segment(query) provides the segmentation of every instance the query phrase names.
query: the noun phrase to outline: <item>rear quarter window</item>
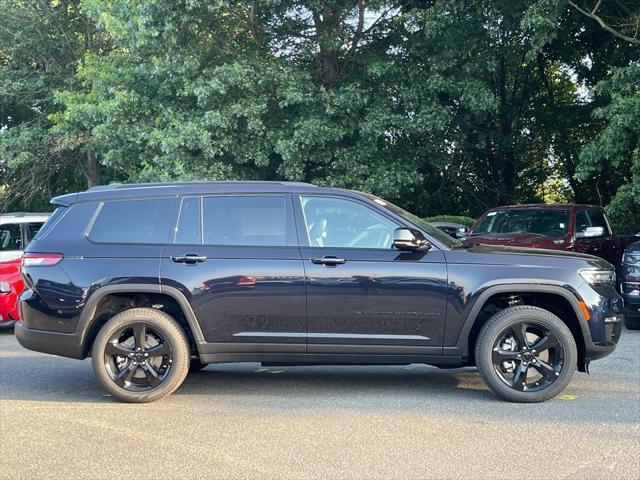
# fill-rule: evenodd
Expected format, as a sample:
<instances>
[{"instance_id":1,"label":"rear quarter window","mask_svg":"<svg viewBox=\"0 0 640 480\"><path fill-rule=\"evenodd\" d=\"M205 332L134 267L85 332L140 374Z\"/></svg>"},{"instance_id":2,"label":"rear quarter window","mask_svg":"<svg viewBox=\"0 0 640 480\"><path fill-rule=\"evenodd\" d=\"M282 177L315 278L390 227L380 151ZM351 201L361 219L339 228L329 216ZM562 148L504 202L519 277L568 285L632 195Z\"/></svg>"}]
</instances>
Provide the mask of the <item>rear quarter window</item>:
<instances>
[{"instance_id":1,"label":"rear quarter window","mask_svg":"<svg viewBox=\"0 0 640 480\"><path fill-rule=\"evenodd\" d=\"M124 200L105 202L100 206L88 236L91 241L99 243L157 244L169 244L171 226L174 222L176 199L154 199Z\"/></svg>"}]
</instances>

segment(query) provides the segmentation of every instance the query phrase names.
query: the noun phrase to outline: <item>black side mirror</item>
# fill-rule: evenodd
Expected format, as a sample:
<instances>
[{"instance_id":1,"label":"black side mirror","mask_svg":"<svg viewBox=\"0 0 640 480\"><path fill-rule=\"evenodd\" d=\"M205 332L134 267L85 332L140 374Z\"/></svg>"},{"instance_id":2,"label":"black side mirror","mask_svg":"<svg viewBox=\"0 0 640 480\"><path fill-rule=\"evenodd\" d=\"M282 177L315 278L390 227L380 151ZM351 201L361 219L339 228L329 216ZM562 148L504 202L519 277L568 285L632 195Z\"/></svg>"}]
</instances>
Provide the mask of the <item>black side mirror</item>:
<instances>
[{"instance_id":1,"label":"black side mirror","mask_svg":"<svg viewBox=\"0 0 640 480\"><path fill-rule=\"evenodd\" d=\"M431 245L420 231L416 229L402 227L396 229L394 232L394 239L393 246L399 250L416 251L425 251L430 249Z\"/></svg>"}]
</instances>

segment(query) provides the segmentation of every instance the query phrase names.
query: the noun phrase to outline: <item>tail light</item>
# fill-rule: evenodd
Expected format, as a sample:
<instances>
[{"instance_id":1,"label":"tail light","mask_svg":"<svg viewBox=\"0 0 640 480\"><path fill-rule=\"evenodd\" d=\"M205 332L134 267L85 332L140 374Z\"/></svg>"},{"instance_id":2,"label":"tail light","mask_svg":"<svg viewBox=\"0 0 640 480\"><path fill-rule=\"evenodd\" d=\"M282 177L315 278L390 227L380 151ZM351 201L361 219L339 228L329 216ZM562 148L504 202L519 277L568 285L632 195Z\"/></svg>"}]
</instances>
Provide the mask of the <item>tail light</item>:
<instances>
[{"instance_id":1,"label":"tail light","mask_svg":"<svg viewBox=\"0 0 640 480\"><path fill-rule=\"evenodd\" d=\"M61 254L57 253L25 253L22 258L22 266L48 266L55 265L61 261L65 257Z\"/></svg>"}]
</instances>

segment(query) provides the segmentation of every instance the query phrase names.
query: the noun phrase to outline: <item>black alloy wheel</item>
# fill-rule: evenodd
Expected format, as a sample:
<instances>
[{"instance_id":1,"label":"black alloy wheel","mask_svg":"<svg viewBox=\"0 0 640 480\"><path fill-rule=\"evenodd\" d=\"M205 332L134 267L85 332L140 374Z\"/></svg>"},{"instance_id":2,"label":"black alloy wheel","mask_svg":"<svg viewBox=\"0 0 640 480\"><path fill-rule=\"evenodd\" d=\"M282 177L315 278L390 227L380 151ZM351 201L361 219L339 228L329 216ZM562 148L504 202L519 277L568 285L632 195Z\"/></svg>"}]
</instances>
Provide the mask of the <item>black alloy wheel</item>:
<instances>
[{"instance_id":1,"label":"black alloy wheel","mask_svg":"<svg viewBox=\"0 0 640 480\"><path fill-rule=\"evenodd\" d=\"M560 318L549 311L538 307L522 305L507 308L493 315L481 328L475 346L475 361L480 373L487 384L496 394L509 401L528 403L541 402L553 397L559 393L569 384L577 366L578 354L574 337L568 326Z\"/></svg>"},{"instance_id":2,"label":"black alloy wheel","mask_svg":"<svg viewBox=\"0 0 640 480\"><path fill-rule=\"evenodd\" d=\"M139 392L153 389L159 386L169 375L173 361L173 349L166 335L160 328L143 322L139 322L121 328L112 335L105 347L104 359L105 367L114 382L119 386L127 390Z\"/></svg>"},{"instance_id":3,"label":"black alloy wheel","mask_svg":"<svg viewBox=\"0 0 640 480\"><path fill-rule=\"evenodd\" d=\"M544 389L557 380L563 368L564 356L564 350L555 333L542 325L524 322L518 322L504 329L494 344L492 357L494 369L499 377L505 384L518 391L532 391Z\"/></svg>"},{"instance_id":4,"label":"black alloy wheel","mask_svg":"<svg viewBox=\"0 0 640 480\"><path fill-rule=\"evenodd\" d=\"M117 314L105 323L98 333L92 347L92 363L96 376L104 388L112 395L121 401L135 403L148 403L169 395L181 385L189 370L191 354L191 349L185 329L172 317L165 312L149 308L134 308Z\"/></svg>"}]
</instances>

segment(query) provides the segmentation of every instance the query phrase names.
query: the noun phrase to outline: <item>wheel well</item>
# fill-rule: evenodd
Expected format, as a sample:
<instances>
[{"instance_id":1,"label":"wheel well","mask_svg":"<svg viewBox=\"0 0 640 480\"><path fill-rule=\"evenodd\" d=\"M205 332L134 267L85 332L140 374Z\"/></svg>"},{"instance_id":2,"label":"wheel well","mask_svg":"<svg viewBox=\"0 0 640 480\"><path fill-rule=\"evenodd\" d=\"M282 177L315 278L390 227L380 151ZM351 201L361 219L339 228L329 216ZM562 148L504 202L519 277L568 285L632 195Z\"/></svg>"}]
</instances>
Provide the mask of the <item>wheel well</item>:
<instances>
[{"instance_id":1,"label":"wheel well","mask_svg":"<svg viewBox=\"0 0 640 480\"><path fill-rule=\"evenodd\" d=\"M84 354L90 353L94 341L99 331L108 320L119 313L128 309L146 307L161 310L172 316L181 326L187 335L192 351L197 353L197 348L193 333L186 318L184 312L177 301L171 295L156 293L130 292L105 294L99 301L90 321L90 325L84 347Z\"/></svg>"},{"instance_id":2,"label":"wheel well","mask_svg":"<svg viewBox=\"0 0 640 480\"><path fill-rule=\"evenodd\" d=\"M585 358L585 346L583 334L575 311L569 301L561 295L551 293L529 292L502 292L492 296L485 302L477 316L470 331L468 341L469 364L475 365L475 345L479 332L488 319L496 313L509 307L519 305L526 305L538 307L549 311L561 319L569 328L574 338L577 347L579 371L583 371Z\"/></svg>"}]
</instances>

